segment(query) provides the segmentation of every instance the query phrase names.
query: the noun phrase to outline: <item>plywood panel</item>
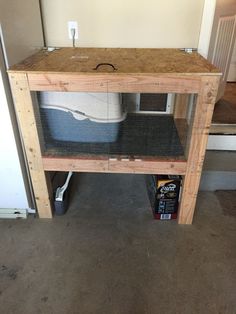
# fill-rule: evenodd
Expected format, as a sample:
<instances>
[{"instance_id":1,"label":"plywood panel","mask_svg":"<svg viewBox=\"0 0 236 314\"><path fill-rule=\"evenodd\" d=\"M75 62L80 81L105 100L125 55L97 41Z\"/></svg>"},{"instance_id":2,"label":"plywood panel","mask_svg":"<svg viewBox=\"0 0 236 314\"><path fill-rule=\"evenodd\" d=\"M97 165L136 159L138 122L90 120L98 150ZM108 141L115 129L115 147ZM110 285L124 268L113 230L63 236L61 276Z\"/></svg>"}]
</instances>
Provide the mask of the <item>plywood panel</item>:
<instances>
[{"instance_id":1,"label":"plywood panel","mask_svg":"<svg viewBox=\"0 0 236 314\"><path fill-rule=\"evenodd\" d=\"M62 48L48 53L45 49L11 68L11 71L18 71L40 73L75 73L91 74L100 73L106 73L119 75L122 74L155 75L159 74L190 75L194 75L198 76L205 75L215 75L219 73L218 69L211 64L205 59L195 52L191 53L187 53L179 49L122 49L100 48ZM95 71L96 66L101 63L110 63L115 67L115 71L110 65L102 65Z\"/></svg>"}]
</instances>

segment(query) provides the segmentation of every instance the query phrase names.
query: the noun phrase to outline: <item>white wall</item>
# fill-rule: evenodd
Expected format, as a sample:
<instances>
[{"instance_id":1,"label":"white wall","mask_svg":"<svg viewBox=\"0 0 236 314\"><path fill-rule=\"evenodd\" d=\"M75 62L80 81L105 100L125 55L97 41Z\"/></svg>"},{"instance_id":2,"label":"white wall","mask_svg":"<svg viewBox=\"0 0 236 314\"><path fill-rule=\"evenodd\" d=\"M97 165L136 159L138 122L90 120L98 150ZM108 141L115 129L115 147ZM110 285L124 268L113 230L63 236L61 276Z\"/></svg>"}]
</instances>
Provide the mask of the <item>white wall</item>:
<instances>
[{"instance_id":1,"label":"white wall","mask_svg":"<svg viewBox=\"0 0 236 314\"><path fill-rule=\"evenodd\" d=\"M198 43L204 0L108 0L72 0L68 1L60 0L42 0L43 13L47 45L52 46L70 46L71 42L68 38L67 21L72 20L77 20L79 27L79 38L77 46L118 47L197 47Z\"/></svg>"},{"instance_id":2,"label":"white wall","mask_svg":"<svg viewBox=\"0 0 236 314\"><path fill-rule=\"evenodd\" d=\"M216 3L216 0L205 0L203 12L201 27L198 46L198 52L207 59L208 54L211 36L212 28L214 19Z\"/></svg>"}]
</instances>

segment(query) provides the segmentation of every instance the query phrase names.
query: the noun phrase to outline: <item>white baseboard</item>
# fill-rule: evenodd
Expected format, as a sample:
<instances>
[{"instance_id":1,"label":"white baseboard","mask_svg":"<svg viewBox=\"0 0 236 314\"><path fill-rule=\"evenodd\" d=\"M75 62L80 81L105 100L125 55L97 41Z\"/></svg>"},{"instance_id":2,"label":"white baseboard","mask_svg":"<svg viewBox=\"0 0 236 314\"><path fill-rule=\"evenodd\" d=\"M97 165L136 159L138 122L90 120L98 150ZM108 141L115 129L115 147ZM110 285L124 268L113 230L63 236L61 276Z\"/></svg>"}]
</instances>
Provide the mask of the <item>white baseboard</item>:
<instances>
[{"instance_id":1,"label":"white baseboard","mask_svg":"<svg viewBox=\"0 0 236 314\"><path fill-rule=\"evenodd\" d=\"M36 213L35 209L27 209L9 208L0 208L0 219L17 219L21 218L22 219L26 219L28 214L34 214Z\"/></svg>"}]
</instances>

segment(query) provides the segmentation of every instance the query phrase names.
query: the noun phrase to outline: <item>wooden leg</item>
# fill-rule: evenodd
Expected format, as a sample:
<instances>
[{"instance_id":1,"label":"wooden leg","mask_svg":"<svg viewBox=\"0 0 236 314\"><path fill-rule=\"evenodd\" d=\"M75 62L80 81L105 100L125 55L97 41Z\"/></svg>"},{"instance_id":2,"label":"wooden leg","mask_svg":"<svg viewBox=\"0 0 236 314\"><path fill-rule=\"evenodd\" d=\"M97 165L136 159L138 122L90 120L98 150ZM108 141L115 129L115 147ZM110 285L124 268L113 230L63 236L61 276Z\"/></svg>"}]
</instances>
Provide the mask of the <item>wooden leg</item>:
<instances>
[{"instance_id":1,"label":"wooden leg","mask_svg":"<svg viewBox=\"0 0 236 314\"><path fill-rule=\"evenodd\" d=\"M31 177L35 199L39 216L41 218L52 218L52 209L49 195L52 195L51 182L49 178L45 173L43 167L41 151L36 124L34 111L33 104L30 91L28 85L27 75L24 73L12 73L9 75L18 121L25 148L28 166Z\"/></svg>"},{"instance_id":2,"label":"wooden leg","mask_svg":"<svg viewBox=\"0 0 236 314\"><path fill-rule=\"evenodd\" d=\"M208 139L208 135L215 103L219 82L219 78L207 76L202 78L201 87L195 107L195 111L191 123L186 146L187 167L183 182L182 196L179 210L178 223L183 224L191 224L192 222L201 175L204 158Z\"/></svg>"}]
</instances>

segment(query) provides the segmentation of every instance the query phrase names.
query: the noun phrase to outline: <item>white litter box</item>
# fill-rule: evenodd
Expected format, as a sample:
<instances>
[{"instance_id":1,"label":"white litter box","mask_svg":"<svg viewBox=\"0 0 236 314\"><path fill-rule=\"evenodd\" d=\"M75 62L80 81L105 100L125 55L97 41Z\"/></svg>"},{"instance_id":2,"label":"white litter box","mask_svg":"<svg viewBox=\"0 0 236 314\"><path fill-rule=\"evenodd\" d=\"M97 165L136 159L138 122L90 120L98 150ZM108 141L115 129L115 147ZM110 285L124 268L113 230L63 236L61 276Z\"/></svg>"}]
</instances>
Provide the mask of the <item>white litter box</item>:
<instances>
[{"instance_id":1,"label":"white litter box","mask_svg":"<svg viewBox=\"0 0 236 314\"><path fill-rule=\"evenodd\" d=\"M121 122L125 119L126 115L122 106L122 98L120 93L91 93L69 92L39 92L39 101L42 120L42 124L47 127L51 137L56 140L62 141L85 142L113 142L117 140Z\"/></svg>"}]
</instances>

